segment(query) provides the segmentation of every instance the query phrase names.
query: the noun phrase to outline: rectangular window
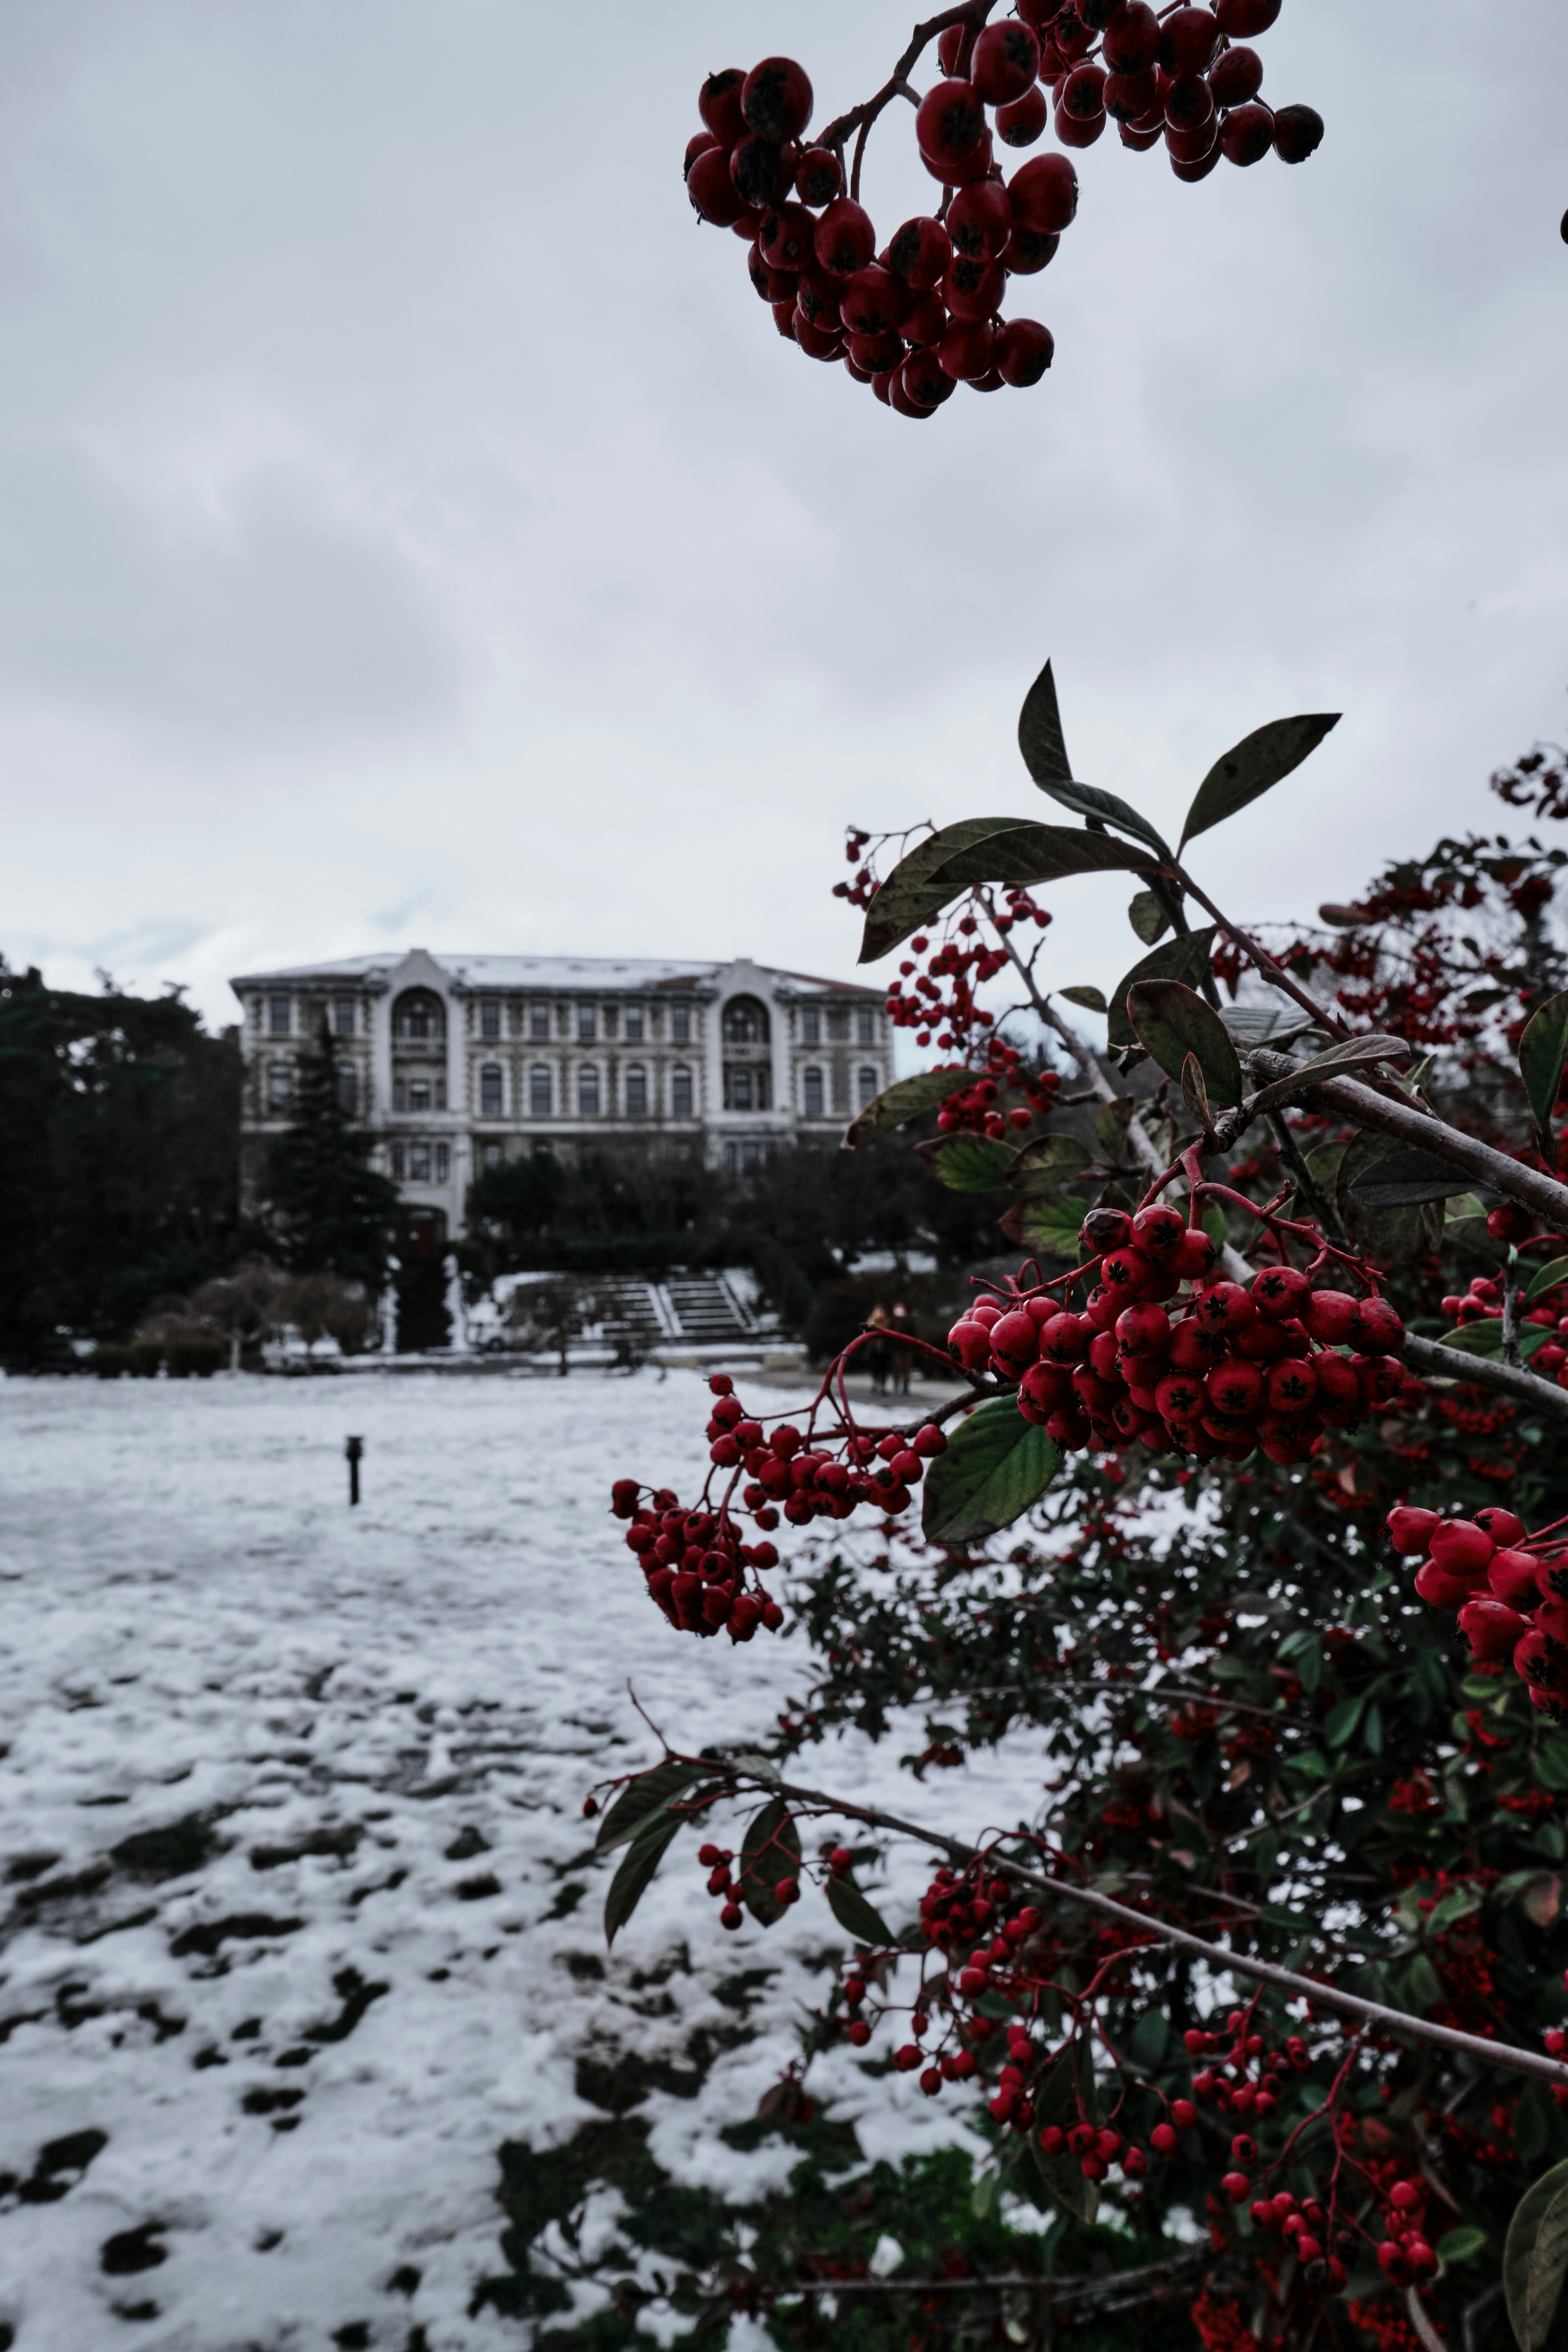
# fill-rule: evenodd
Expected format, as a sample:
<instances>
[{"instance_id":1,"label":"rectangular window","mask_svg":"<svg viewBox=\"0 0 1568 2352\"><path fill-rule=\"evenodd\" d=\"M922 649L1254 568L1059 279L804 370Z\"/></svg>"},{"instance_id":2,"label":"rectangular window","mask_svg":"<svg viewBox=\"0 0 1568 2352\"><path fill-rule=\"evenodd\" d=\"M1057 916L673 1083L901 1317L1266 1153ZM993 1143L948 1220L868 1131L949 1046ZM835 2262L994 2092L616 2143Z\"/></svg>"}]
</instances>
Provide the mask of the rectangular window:
<instances>
[{"instance_id":1,"label":"rectangular window","mask_svg":"<svg viewBox=\"0 0 1568 2352\"><path fill-rule=\"evenodd\" d=\"M878 1074L875 1068L868 1066L860 1069L858 1075L858 1108L863 1110L868 1108L875 1098L879 1091Z\"/></svg>"},{"instance_id":2,"label":"rectangular window","mask_svg":"<svg viewBox=\"0 0 1568 2352\"><path fill-rule=\"evenodd\" d=\"M502 1163L502 1146L499 1140L488 1140L481 1145L480 1160L482 1169L488 1171L500 1167Z\"/></svg>"},{"instance_id":3,"label":"rectangular window","mask_svg":"<svg viewBox=\"0 0 1568 2352\"><path fill-rule=\"evenodd\" d=\"M333 1024L335 1034L341 1038L353 1038L355 1034L355 1002L351 997L340 997L334 1000L333 1012Z\"/></svg>"},{"instance_id":4,"label":"rectangular window","mask_svg":"<svg viewBox=\"0 0 1568 2352\"><path fill-rule=\"evenodd\" d=\"M634 1065L626 1069L624 1084L624 1104L626 1115L630 1118L646 1117L648 1110L647 1070L640 1065Z\"/></svg>"},{"instance_id":5,"label":"rectangular window","mask_svg":"<svg viewBox=\"0 0 1568 2352\"><path fill-rule=\"evenodd\" d=\"M445 1142L437 1142L434 1151L435 1170L435 1181L447 1182L450 1175L450 1146Z\"/></svg>"},{"instance_id":6,"label":"rectangular window","mask_svg":"<svg viewBox=\"0 0 1568 2352\"><path fill-rule=\"evenodd\" d=\"M724 1145L724 1161L726 1173L732 1178L738 1175L740 1164L740 1148L736 1142L731 1141Z\"/></svg>"},{"instance_id":7,"label":"rectangular window","mask_svg":"<svg viewBox=\"0 0 1568 2352\"><path fill-rule=\"evenodd\" d=\"M483 1067L480 1073L480 1113L482 1117L494 1118L501 1116L503 1111L503 1071L499 1066L489 1065Z\"/></svg>"},{"instance_id":8,"label":"rectangular window","mask_svg":"<svg viewBox=\"0 0 1568 2352\"><path fill-rule=\"evenodd\" d=\"M431 1087L426 1081L410 1081L407 1089L407 1108L415 1114L427 1114L431 1108Z\"/></svg>"},{"instance_id":9,"label":"rectangular window","mask_svg":"<svg viewBox=\"0 0 1568 2352\"><path fill-rule=\"evenodd\" d=\"M693 1078L691 1069L679 1065L671 1073L671 1115L676 1118L690 1118L693 1114Z\"/></svg>"},{"instance_id":10,"label":"rectangular window","mask_svg":"<svg viewBox=\"0 0 1568 2352\"><path fill-rule=\"evenodd\" d=\"M408 1146L408 1173L411 1181L429 1182L431 1174L431 1148L428 1142L414 1142Z\"/></svg>"},{"instance_id":11,"label":"rectangular window","mask_svg":"<svg viewBox=\"0 0 1568 2352\"><path fill-rule=\"evenodd\" d=\"M392 1143L390 1156L392 1175L395 1181L403 1181L405 1175L405 1149L401 1141Z\"/></svg>"},{"instance_id":12,"label":"rectangular window","mask_svg":"<svg viewBox=\"0 0 1568 2352\"><path fill-rule=\"evenodd\" d=\"M762 1167L764 1155L764 1147L760 1140L744 1140L741 1146L741 1164L743 1171L753 1174Z\"/></svg>"},{"instance_id":13,"label":"rectangular window","mask_svg":"<svg viewBox=\"0 0 1568 2352\"><path fill-rule=\"evenodd\" d=\"M289 1035L290 1032L290 998L286 995L272 995L268 999L268 1034L275 1037Z\"/></svg>"},{"instance_id":14,"label":"rectangular window","mask_svg":"<svg viewBox=\"0 0 1568 2352\"><path fill-rule=\"evenodd\" d=\"M443 1076L435 1080L434 1096L434 1108L438 1111L445 1111L447 1108L447 1080Z\"/></svg>"},{"instance_id":15,"label":"rectangular window","mask_svg":"<svg viewBox=\"0 0 1568 2352\"><path fill-rule=\"evenodd\" d=\"M598 1070L590 1065L579 1069L577 1084L577 1108L580 1116L587 1117L597 1116L600 1108L600 1085Z\"/></svg>"},{"instance_id":16,"label":"rectangular window","mask_svg":"<svg viewBox=\"0 0 1568 2352\"><path fill-rule=\"evenodd\" d=\"M750 1067L742 1066L726 1066L724 1073L724 1108L731 1111L750 1111L756 1107L753 1100L753 1073Z\"/></svg>"},{"instance_id":17,"label":"rectangular window","mask_svg":"<svg viewBox=\"0 0 1568 2352\"><path fill-rule=\"evenodd\" d=\"M848 1013L847 1008L833 1008L828 1013L828 1034L831 1039L841 1041L847 1040L848 1035Z\"/></svg>"},{"instance_id":18,"label":"rectangular window","mask_svg":"<svg viewBox=\"0 0 1568 2352\"><path fill-rule=\"evenodd\" d=\"M358 1105L358 1083L356 1071L351 1064L340 1064L336 1072L338 1098L341 1108L351 1117L356 1115Z\"/></svg>"},{"instance_id":19,"label":"rectangular window","mask_svg":"<svg viewBox=\"0 0 1568 2352\"><path fill-rule=\"evenodd\" d=\"M820 1010L816 1006L805 1006L802 1012L802 1040L805 1045L816 1045L821 1042L821 1020Z\"/></svg>"},{"instance_id":20,"label":"rectangular window","mask_svg":"<svg viewBox=\"0 0 1568 2352\"><path fill-rule=\"evenodd\" d=\"M826 1108L825 1101L824 1073L820 1067L813 1066L805 1069L803 1075L803 1112L807 1118L819 1118L825 1116Z\"/></svg>"},{"instance_id":21,"label":"rectangular window","mask_svg":"<svg viewBox=\"0 0 1568 2352\"><path fill-rule=\"evenodd\" d=\"M550 1007L546 1003L535 1002L530 1004L530 1036L535 1039L548 1039L551 1034Z\"/></svg>"},{"instance_id":22,"label":"rectangular window","mask_svg":"<svg viewBox=\"0 0 1568 2352\"><path fill-rule=\"evenodd\" d=\"M625 1038L630 1042L641 1042L645 1036L644 1010L641 1006L634 1005L625 1008Z\"/></svg>"},{"instance_id":23,"label":"rectangular window","mask_svg":"<svg viewBox=\"0 0 1568 2352\"><path fill-rule=\"evenodd\" d=\"M857 1041L863 1045L872 1045L876 1042L875 1015L872 1008L863 1007L857 1010Z\"/></svg>"},{"instance_id":24,"label":"rectangular window","mask_svg":"<svg viewBox=\"0 0 1568 2352\"><path fill-rule=\"evenodd\" d=\"M393 1080L393 1108L395 1113L405 1113L407 1109L407 1083L403 1077L397 1076Z\"/></svg>"},{"instance_id":25,"label":"rectangular window","mask_svg":"<svg viewBox=\"0 0 1568 2352\"><path fill-rule=\"evenodd\" d=\"M291 1107L293 1073L291 1065L284 1062L271 1064L268 1073L268 1109L275 1114L286 1114Z\"/></svg>"},{"instance_id":26,"label":"rectangular window","mask_svg":"<svg viewBox=\"0 0 1568 2352\"><path fill-rule=\"evenodd\" d=\"M498 1001L486 999L480 1005L480 1035L486 1039L496 1039L501 1035L501 1009Z\"/></svg>"},{"instance_id":27,"label":"rectangular window","mask_svg":"<svg viewBox=\"0 0 1568 2352\"><path fill-rule=\"evenodd\" d=\"M530 1114L536 1118L550 1117L552 1107L552 1083L551 1071L547 1066L534 1066L531 1071L530 1085Z\"/></svg>"},{"instance_id":28,"label":"rectangular window","mask_svg":"<svg viewBox=\"0 0 1568 2352\"><path fill-rule=\"evenodd\" d=\"M676 1005L671 1008L670 1035L673 1042L689 1042L691 1033L690 1026L690 1009L683 1005Z\"/></svg>"},{"instance_id":29,"label":"rectangular window","mask_svg":"<svg viewBox=\"0 0 1568 2352\"><path fill-rule=\"evenodd\" d=\"M577 1006L576 1033L579 1041L593 1041L596 1034L596 1009L593 1004L582 1003Z\"/></svg>"}]
</instances>

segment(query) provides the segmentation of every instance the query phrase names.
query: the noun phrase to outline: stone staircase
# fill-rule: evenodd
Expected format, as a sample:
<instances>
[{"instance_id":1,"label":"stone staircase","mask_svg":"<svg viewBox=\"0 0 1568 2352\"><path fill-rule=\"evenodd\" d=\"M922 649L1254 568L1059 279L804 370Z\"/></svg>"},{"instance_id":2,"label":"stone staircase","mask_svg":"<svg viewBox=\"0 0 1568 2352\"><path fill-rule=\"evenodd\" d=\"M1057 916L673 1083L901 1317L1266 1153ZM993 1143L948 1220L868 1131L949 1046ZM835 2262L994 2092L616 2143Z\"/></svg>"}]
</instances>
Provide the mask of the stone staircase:
<instances>
[{"instance_id":1,"label":"stone staircase","mask_svg":"<svg viewBox=\"0 0 1568 2352\"><path fill-rule=\"evenodd\" d=\"M679 1328L679 1336L696 1344L721 1344L742 1340L752 1336L750 1322L726 1284L715 1274L672 1275L664 1286Z\"/></svg>"}]
</instances>

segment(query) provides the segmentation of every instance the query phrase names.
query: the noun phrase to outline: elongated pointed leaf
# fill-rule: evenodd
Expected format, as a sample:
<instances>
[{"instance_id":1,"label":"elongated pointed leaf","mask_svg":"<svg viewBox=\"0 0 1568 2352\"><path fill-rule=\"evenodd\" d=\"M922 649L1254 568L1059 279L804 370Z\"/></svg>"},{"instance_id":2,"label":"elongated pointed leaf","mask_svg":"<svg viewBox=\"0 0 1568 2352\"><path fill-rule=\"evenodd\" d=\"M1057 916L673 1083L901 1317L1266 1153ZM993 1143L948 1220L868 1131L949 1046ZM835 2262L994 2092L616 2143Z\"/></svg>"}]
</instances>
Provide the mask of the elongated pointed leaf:
<instances>
[{"instance_id":1,"label":"elongated pointed leaf","mask_svg":"<svg viewBox=\"0 0 1568 2352\"><path fill-rule=\"evenodd\" d=\"M1509 2315L1521 2352L1538 2352L1548 2337L1568 2270L1568 2160L1552 2167L1524 2193L1510 2221L1503 2254L1502 2277Z\"/></svg>"},{"instance_id":2,"label":"elongated pointed leaf","mask_svg":"<svg viewBox=\"0 0 1568 2352\"><path fill-rule=\"evenodd\" d=\"M798 1832L784 1799L775 1797L752 1819L743 1842L740 1885L742 1902L762 1926L771 1926L783 1916L786 1906L778 1900L775 1887L787 1878L799 1879L801 1851Z\"/></svg>"},{"instance_id":3,"label":"elongated pointed leaf","mask_svg":"<svg viewBox=\"0 0 1568 2352\"><path fill-rule=\"evenodd\" d=\"M1026 1197L1012 1206L997 1223L1004 1235L1031 1255L1076 1263L1079 1255L1079 1234L1087 1212L1087 1202L1072 1195L1055 1199Z\"/></svg>"},{"instance_id":4,"label":"elongated pointed leaf","mask_svg":"<svg viewBox=\"0 0 1568 2352\"><path fill-rule=\"evenodd\" d=\"M1279 719L1254 731L1216 761L1198 789L1184 827L1181 846L1251 803L1298 767L1338 722L1339 714L1310 714Z\"/></svg>"},{"instance_id":5,"label":"elongated pointed leaf","mask_svg":"<svg viewBox=\"0 0 1568 2352\"><path fill-rule=\"evenodd\" d=\"M656 1873L666 1849L683 1824L680 1816L665 1813L655 1815L635 1834L608 1889L604 1914L606 1942L613 1945L616 1933L629 1920Z\"/></svg>"},{"instance_id":6,"label":"elongated pointed leaf","mask_svg":"<svg viewBox=\"0 0 1568 2352\"><path fill-rule=\"evenodd\" d=\"M1045 1191L1072 1181L1089 1163L1090 1154L1075 1137L1058 1134L1048 1134L1033 1139L1014 1154L1005 1179L1010 1189L1032 1192Z\"/></svg>"},{"instance_id":7,"label":"elongated pointed leaf","mask_svg":"<svg viewBox=\"0 0 1568 2352\"><path fill-rule=\"evenodd\" d=\"M936 1107L973 1081L974 1072L963 1070L941 1070L921 1073L897 1082L879 1095L849 1125L843 1139L849 1148L859 1149Z\"/></svg>"},{"instance_id":8,"label":"elongated pointed leaf","mask_svg":"<svg viewBox=\"0 0 1568 2352\"><path fill-rule=\"evenodd\" d=\"M1152 890L1144 890L1136 894L1129 905L1128 919L1136 935L1148 946L1152 946L1172 925L1171 914L1157 893Z\"/></svg>"},{"instance_id":9,"label":"elongated pointed leaf","mask_svg":"<svg viewBox=\"0 0 1568 2352\"><path fill-rule=\"evenodd\" d=\"M1068 1002L1103 1015L1109 1009L1105 998L1099 989L1088 984L1063 988L1058 993Z\"/></svg>"},{"instance_id":10,"label":"elongated pointed leaf","mask_svg":"<svg viewBox=\"0 0 1568 2352\"><path fill-rule=\"evenodd\" d=\"M1460 1352L1491 1360L1501 1360L1503 1346L1501 1318L1479 1318L1443 1335L1438 1344ZM1527 1363L1536 1350L1555 1337L1553 1330L1528 1322L1517 1333L1519 1353Z\"/></svg>"},{"instance_id":11,"label":"elongated pointed leaf","mask_svg":"<svg viewBox=\"0 0 1568 2352\"><path fill-rule=\"evenodd\" d=\"M1551 1136L1553 1111L1568 1051L1568 993L1559 993L1536 1009L1525 1025L1517 1049L1520 1067L1537 1127L1543 1136Z\"/></svg>"},{"instance_id":12,"label":"elongated pointed leaf","mask_svg":"<svg viewBox=\"0 0 1568 2352\"><path fill-rule=\"evenodd\" d=\"M1184 1061L1181 1073L1181 1089L1184 1104L1191 1114L1198 1119L1205 1136L1212 1133L1213 1122L1204 1073L1195 1055L1189 1051Z\"/></svg>"},{"instance_id":13,"label":"elongated pointed leaf","mask_svg":"<svg viewBox=\"0 0 1568 2352\"><path fill-rule=\"evenodd\" d=\"M1170 859L1172 852L1153 826L1120 796L1073 779L1066 751L1051 664L1048 660L1026 695L1019 718L1018 740L1027 768L1037 787L1066 806L1095 823L1114 824L1151 847L1161 857Z\"/></svg>"},{"instance_id":14,"label":"elongated pointed leaf","mask_svg":"<svg viewBox=\"0 0 1568 2352\"><path fill-rule=\"evenodd\" d=\"M1389 1153L1351 1181L1350 1190L1365 1207L1373 1209L1414 1206L1458 1195L1469 1190L1474 1179L1436 1156L1417 1149L1402 1149Z\"/></svg>"},{"instance_id":15,"label":"elongated pointed leaf","mask_svg":"<svg viewBox=\"0 0 1568 2352\"><path fill-rule=\"evenodd\" d=\"M826 1886L826 1899L835 1918L847 1932L861 1943L876 1947L890 1947L895 1940L890 1930L867 1897L847 1879L829 1876Z\"/></svg>"},{"instance_id":16,"label":"elongated pointed leaf","mask_svg":"<svg viewBox=\"0 0 1568 2352\"><path fill-rule=\"evenodd\" d=\"M1107 835L1010 819L987 818L964 821L923 842L892 870L868 908L859 961L874 961L937 915L968 887L993 882L1033 885L1082 873L1120 870L1148 872L1149 856Z\"/></svg>"},{"instance_id":17,"label":"elongated pointed leaf","mask_svg":"<svg viewBox=\"0 0 1568 2352\"><path fill-rule=\"evenodd\" d=\"M1523 1295L1521 1304L1528 1308L1549 1291L1568 1281L1568 1256L1552 1260L1539 1268Z\"/></svg>"},{"instance_id":18,"label":"elongated pointed leaf","mask_svg":"<svg viewBox=\"0 0 1568 2352\"><path fill-rule=\"evenodd\" d=\"M1253 1114L1258 1116L1300 1098L1303 1092L1331 1077L1352 1075L1382 1060L1408 1059L1411 1050L1407 1041L1378 1034L1342 1042L1324 1053L1314 1055L1289 1076L1278 1079L1264 1087L1252 1100Z\"/></svg>"},{"instance_id":19,"label":"elongated pointed leaf","mask_svg":"<svg viewBox=\"0 0 1568 2352\"><path fill-rule=\"evenodd\" d=\"M1099 2209L1099 2184L1084 2178L1079 2159L1065 2149L1049 2156L1039 2147L1039 2132L1052 2124L1068 2133L1082 2120L1096 2120L1091 2059L1086 2067L1079 2042L1076 2042L1053 2063L1035 2101L1034 2127L1029 2137L1047 2190L1057 2207L1087 2224L1093 2223Z\"/></svg>"},{"instance_id":20,"label":"elongated pointed leaf","mask_svg":"<svg viewBox=\"0 0 1568 2352\"><path fill-rule=\"evenodd\" d=\"M1127 1011L1127 999L1133 986L1151 980L1173 979L1194 987L1208 968L1216 927L1211 926L1173 938L1153 949L1127 972L1110 994L1108 1021L1108 1046L1113 1052L1122 1051L1135 1043L1135 1036Z\"/></svg>"},{"instance_id":21,"label":"elongated pointed leaf","mask_svg":"<svg viewBox=\"0 0 1568 2352\"><path fill-rule=\"evenodd\" d=\"M1128 1015L1139 1041L1163 1071L1179 1079L1188 1055L1194 1056L1202 1073L1209 1098L1228 1106L1241 1102L1243 1088L1242 1070L1236 1047L1218 1015L1194 989L1173 980L1139 982L1128 993Z\"/></svg>"},{"instance_id":22,"label":"elongated pointed leaf","mask_svg":"<svg viewBox=\"0 0 1568 2352\"><path fill-rule=\"evenodd\" d=\"M1044 1492L1060 1465L1060 1452L1040 1428L1024 1420L1012 1395L986 1402L952 1433L947 1450L931 1463L923 1487L922 1527L932 1541L956 1545L980 1541L1016 1520Z\"/></svg>"},{"instance_id":23,"label":"elongated pointed leaf","mask_svg":"<svg viewBox=\"0 0 1568 2352\"><path fill-rule=\"evenodd\" d=\"M636 1834L652 1817L703 1777L701 1768L668 1761L643 1773L627 1784L605 1813L595 1838L595 1851L603 1853Z\"/></svg>"},{"instance_id":24,"label":"elongated pointed leaf","mask_svg":"<svg viewBox=\"0 0 1568 2352\"><path fill-rule=\"evenodd\" d=\"M960 1192L984 1192L1004 1190L1008 1182L1008 1172L1014 1155L1006 1144L987 1136L965 1133L917 1147L944 1186Z\"/></svg>"}]
</instances>

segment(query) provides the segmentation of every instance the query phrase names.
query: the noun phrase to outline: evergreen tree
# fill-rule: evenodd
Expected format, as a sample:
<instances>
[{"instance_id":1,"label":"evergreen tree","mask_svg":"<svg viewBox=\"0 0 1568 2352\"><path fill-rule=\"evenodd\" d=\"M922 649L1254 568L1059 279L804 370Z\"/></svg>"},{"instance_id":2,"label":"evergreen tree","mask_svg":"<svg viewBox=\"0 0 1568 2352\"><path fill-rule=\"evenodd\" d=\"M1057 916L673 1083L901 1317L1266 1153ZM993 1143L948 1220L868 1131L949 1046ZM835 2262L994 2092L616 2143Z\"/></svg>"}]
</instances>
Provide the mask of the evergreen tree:
<instances>
[{"instance_id":1,"label":"evergreen tree","mask_svg":"<svg viewBox=\"0 0 1568 2352\"><path fill-rule=\"evenodd\" d=\"M297 1067L293 1114L289 1129L272 1148L268 1161L268 1212L279 1249L296 1273L331 1271L377 1295L384 1282L400 1199L395 1183L369 1167L371 1139L342 1104L335 1045L323 1021L315 1044L301 1055Z\"/></svg>"}]
</instances>

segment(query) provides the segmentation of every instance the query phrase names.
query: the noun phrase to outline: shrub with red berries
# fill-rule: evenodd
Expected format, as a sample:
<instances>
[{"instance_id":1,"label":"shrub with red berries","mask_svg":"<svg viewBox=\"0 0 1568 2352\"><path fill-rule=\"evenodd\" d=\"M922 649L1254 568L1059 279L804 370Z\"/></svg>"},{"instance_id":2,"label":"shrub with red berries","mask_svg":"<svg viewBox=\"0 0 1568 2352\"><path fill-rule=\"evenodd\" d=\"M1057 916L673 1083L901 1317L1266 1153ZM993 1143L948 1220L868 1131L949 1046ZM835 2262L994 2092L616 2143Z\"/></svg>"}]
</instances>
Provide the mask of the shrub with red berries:
<instances>
[{"instance_id":1,"label":"shrub with red berries","mask_svg":"<svg viewBox=\"0 0 1568 2352\"><path fill-rule=\"evenodd\" d=\"M750 277L782 334L814 360L837 362L900 415L929 418L963 383L983 392L1037 384L1055 355L1051 331L1033 318L1000 315L1010 279L1034 278L1051 262L1078 209L1079 182L1068 151L1092 145L1114 121L1122 146L1140 152L1163 143L1177 179L1201 181L1224 161L1246 168L1272 152L1287 163L1306 161L1323 137L1322 119L1301 104L1274 110L1259 98L1264 64L1248 43L1279 13L1268 0L1225 0L1156 13L1141 0L1031 0L1015 17L987 23L994 0L976 0L918 30L887 86L813 135L814 90L804 68L785 57L709 75L698 96L702 126L685 149L686 190L700 218L746 239ZM859 200L862 154L870 128L898 97L912 100L915 149L933 184L931 211L907 219L884 242ZM1033 147L1050 125L1058 146L1005 173L1000 150ZM906 78L934 38L940 77L919 94Z\"/></svg>"}]
</instances>

